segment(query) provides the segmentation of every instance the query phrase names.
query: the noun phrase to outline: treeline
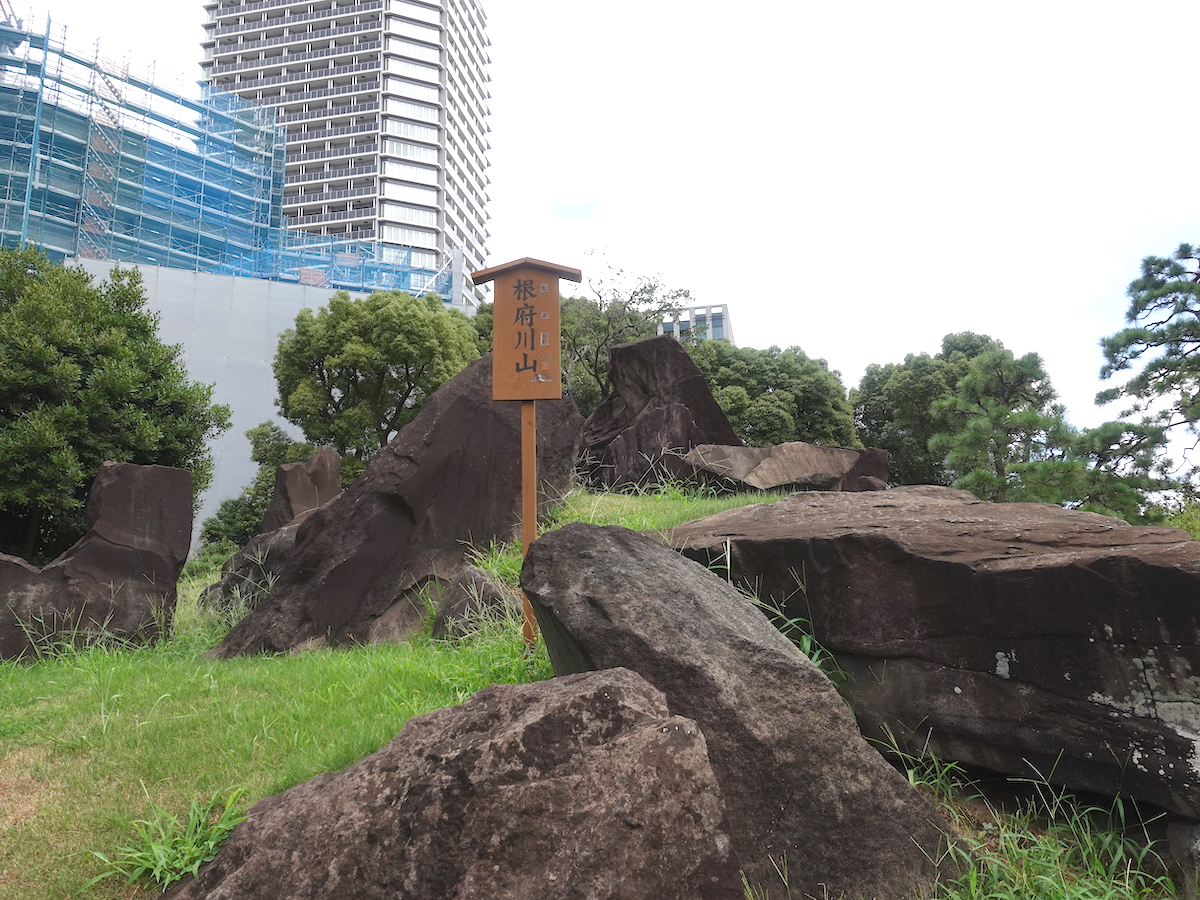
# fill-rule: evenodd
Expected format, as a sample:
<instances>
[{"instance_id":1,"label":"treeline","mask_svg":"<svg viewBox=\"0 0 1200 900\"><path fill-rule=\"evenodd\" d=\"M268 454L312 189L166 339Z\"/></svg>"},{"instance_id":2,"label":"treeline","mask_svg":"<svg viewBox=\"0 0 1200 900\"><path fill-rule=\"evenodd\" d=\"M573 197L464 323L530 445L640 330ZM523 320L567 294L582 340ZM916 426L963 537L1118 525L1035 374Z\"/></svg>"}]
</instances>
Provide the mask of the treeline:
<instances>
[{"instance_id":1,"label":"treeline","mask_svg":"<svg viewBox=\"0 0 1200 900\"><path fill-rule=\"evenodd\" d=\"M1134 521L1154 518L1162 491L1192 492L1191 477L1172 478L1164 449L1171 429L1195 429L1200 416L1200 250L1184 243L1169 257L1148 257L1130 287L1126 327L1101 341L1106 380L1128 372L1128 380L1099 394L1098 402L1127 401L1121 419L1083 430L1070 425L1037 353L1017 354L989 336L967 332L945 336L939 352L871 366L851 391L825 361L793 347L745 348L686 332L680 335L738 433L748 444L762 446L792 441L889 450L894 484L930 483L960 487L988 500L1046 502L1109 513ZM211 402L212 387L187 380L177 347L161 344L136 271L118 269L99 285L82 271L56 265L34 250L0 250L0 531L0 549L41 563L81 536L87 486L104 459L186 466L200 491L212 473L206 442L228 427L229 410ZM228 498L203 532L207 541L243 544L258 526L277 464L305 457L315 445L330 444L343 456L345 478L353 478L435 390L491 346L491 308L469 320L434 297L384 291L356 301L343 292L318 311L305 310L281 337L274 361L280 413L303 432L299 443L268 422L249 432L260 473L239 498ZM564 387L586 416L609 390L608 351L617 344L651 336L690 302L689 294L646 277L625 283L619 273L608 273L562 303Z\"/></svg>"}]
</instances>

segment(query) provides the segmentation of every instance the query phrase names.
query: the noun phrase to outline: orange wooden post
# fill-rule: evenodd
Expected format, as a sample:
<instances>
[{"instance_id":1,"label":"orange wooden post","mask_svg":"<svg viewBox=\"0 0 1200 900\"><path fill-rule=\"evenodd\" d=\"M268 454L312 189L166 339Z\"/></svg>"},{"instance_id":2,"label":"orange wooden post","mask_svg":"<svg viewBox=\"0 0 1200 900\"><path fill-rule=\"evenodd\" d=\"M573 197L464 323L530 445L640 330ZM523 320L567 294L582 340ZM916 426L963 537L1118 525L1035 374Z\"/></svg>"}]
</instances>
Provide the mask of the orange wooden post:
<instances>
[{"instance_id":1,"label":"orange wooden post","mask_svg":"<svg viewBox=\"0 0 1200 900\"><path fill-rule=\"evenodd\" d=\"M561 345L559 277L579 283L582 277L580 270L528 258L524 258L472 273L474 284L494 282L493 313L493 401L521 401L522 541L524 556L536 538L537 522L536 401L540 399L559 399L562 395ZM523 596L524 623L523 634L527 647L533 649L537 634L536 619L527 597Z\"/></svg>"}]
</instances>

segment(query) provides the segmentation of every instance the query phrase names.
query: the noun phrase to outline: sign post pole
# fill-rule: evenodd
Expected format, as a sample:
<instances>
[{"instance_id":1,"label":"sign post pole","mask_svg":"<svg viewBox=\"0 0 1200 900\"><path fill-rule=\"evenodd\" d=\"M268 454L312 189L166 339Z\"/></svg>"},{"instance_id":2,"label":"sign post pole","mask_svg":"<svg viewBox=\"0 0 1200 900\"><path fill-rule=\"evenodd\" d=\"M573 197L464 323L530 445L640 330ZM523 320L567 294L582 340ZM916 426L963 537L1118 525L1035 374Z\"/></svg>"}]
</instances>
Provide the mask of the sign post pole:
<instances>
[{"instance_id":1,"label":"sign post pole","mask_svg":"<svg viewBox=\"0 0 1200 900\"><path fill-rule=\"evenodd\" d=\"M524 556L537 535L537 472L536 401L540 399L560 399L562 394L561 337L558 281L561 277L578 283L582 277L580 270L529 258L525 258L475 272L471 276L475 285L494 281L492 390L494 401L521 401L522 541ZM535 645L537 633L536 618L527 597L523 596L524 621L523 634L529 650Z\"/></svg>"}]
</instances>

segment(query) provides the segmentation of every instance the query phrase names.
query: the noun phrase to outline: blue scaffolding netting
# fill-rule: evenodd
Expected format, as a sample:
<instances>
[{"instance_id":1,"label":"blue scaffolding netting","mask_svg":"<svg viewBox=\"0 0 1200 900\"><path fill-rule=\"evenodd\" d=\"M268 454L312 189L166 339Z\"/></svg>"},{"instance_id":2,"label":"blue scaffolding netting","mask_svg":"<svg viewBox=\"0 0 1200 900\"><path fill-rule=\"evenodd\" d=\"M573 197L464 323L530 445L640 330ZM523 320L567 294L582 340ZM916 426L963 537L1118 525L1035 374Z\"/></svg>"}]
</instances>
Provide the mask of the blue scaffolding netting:
<instances>
[{"instance_id":1,"label":"blue scaffolding netting","mask_svg":"<svg viewBox=\"0 0 1200 900\"><path fill-rule=\"evenodd\" d=\"M178 85L158 76L133 74L127 64L74 52L48 26L40 35L11 23L0 23L0 245L37 245L56 259L71 257L153 265L359 291L382 289L451 296L451 273L412 266L410 250L366 240L361 232L348 240L291 231L283 227L284 135L269 110L202 83Z\"/></svg>"}]
</instances>

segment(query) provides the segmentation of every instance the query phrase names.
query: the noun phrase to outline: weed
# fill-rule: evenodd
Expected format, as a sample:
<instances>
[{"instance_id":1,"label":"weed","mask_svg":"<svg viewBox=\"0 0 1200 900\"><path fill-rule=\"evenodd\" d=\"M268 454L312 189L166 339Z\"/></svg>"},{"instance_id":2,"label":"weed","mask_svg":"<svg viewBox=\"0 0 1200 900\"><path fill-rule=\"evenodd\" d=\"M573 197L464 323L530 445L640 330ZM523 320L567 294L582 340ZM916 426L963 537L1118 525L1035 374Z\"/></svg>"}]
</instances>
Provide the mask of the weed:
<instances>
[{"instance_id":1,"label":"weed","mask_svg":"<svg viewBox=\"0 0 1200 900\"><path fill-rule=\"evenodd\" d=\"M124 876L129 884L142 880L150 880L163 890L187 875L197 876L200 866L214 858L230 833L246 817L239 807L239 802L245 791L237 789L232 791L222 804L219 791L206 801L192 800L184 821L151 803L152 818L133 822L135 840L133 844L118 849L112 859L96 850L91 854L105 864L105 870L84 887L89 887L103 879L116 875Z\"/></svg>"}]
</instances>

